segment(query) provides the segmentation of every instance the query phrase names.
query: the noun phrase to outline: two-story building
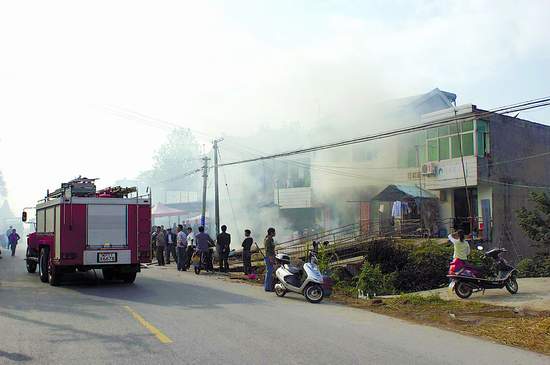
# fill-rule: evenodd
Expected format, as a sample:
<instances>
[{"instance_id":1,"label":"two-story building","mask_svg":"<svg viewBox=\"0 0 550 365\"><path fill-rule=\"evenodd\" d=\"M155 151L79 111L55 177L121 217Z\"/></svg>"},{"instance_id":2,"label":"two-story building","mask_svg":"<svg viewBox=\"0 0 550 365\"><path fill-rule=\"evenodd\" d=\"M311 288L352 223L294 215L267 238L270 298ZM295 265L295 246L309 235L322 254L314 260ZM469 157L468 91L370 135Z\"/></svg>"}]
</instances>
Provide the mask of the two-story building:
<instances>
[{"instance_id":1,"label":"two-story building","mask_svg":"<svg viewBox=\"0 0 550 365\"><path fill-rule=\"evenodd\" d=\"M318 225L326 229L364 220L378 220L382 216L388 217L391 213L391 202L385 202L385 209L381 208L382 203L371 200L390 184L415 187L435 198L438 204L437 229L430 233L441 235L455 227L468 231L472 227L492 243L509 249L515 260L533 253L528 240L517 224L516 210L528 204L527 198L530 190L550 189L550 127L518 118L485 111L471 104L459 106L453 105L456 97L436 89L426 95L409 99L410 106L400 113L393 109L393 118L388 118L387 129L459 118L445 124L412 133L342 148L316 152L308 164L302 166L310 172L294 172L299 176L309 176L310 187L304 181L303 186L280 186L274 193L282 215L291 218L298 216L302 226ZM366 128L361 134L366 134L370 131ZM397 119L402 114L401 125Z\"/></svg>"}]
</instances>

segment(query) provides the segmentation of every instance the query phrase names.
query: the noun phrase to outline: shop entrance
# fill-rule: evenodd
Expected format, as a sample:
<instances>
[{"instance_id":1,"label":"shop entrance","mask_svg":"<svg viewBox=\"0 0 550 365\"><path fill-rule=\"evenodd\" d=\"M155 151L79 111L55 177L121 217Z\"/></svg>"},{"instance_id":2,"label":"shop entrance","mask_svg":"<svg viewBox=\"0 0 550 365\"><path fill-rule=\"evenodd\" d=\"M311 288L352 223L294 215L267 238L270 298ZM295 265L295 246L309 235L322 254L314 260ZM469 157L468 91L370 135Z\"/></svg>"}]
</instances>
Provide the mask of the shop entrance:
<instances>
[{"instance_id":1,"label":"shop entrance","mask_svg":"<svg viewBox=\"0 0 550 365\"><path fill-rule=\"evenodd\" d=\"M470 234L470 219L469 221L470 214L468 206L468 201L466 195L466 189L462 188L455 188L454 191L454 216L453 229L462 229L466 234ZM468 192L470 200L472 211L472 216L474 220L474 227L476 227L477 213L477 188L468 188Z\"/></svg>"}]
</instances>

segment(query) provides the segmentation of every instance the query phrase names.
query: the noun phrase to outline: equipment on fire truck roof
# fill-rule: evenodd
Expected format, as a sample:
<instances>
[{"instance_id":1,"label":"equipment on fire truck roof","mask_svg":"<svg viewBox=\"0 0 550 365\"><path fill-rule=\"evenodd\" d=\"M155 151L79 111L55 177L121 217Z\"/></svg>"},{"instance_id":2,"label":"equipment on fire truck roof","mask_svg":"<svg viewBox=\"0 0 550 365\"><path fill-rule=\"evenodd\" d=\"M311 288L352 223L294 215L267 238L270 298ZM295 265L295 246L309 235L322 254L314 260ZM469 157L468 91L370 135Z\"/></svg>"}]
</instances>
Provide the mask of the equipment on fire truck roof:
<instances>
[{"instance_id":1,"label":"equipment on fire truck roof","mask_svg":"<svg viewBox=\"0 0 550 365\"><path fill-rule=\"evenodd\" d=\"M84 177L79 176L79 177L70 181L66 183L62 183L60 188L51 193L48 191L46 196L46 200L58 198L63 196L67 196L67 192L69 192L69 196L84 197L96 197L96 187L94 183L97 178L91 179Z\"/></svg>"}]
</instances>

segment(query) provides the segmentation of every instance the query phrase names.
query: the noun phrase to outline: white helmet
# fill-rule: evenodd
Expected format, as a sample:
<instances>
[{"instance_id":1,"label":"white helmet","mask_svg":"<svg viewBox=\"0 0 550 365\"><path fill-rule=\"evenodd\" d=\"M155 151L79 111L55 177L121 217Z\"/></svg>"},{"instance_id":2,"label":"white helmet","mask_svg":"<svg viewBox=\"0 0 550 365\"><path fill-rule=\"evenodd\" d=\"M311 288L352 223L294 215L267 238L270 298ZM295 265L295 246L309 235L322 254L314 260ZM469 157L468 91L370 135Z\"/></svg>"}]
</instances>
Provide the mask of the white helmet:
<instances>
[{"instance_id":1,"label":"white helmet","mask_svg":"<svg viewBox=\"0 0 550 365\"><path fill-rule=\"evenodd\" d=\"M290 257L289 255L280 253L275 256L276 261L279 263L286 264L290 264Z\"/></svg>"}]
</instances>

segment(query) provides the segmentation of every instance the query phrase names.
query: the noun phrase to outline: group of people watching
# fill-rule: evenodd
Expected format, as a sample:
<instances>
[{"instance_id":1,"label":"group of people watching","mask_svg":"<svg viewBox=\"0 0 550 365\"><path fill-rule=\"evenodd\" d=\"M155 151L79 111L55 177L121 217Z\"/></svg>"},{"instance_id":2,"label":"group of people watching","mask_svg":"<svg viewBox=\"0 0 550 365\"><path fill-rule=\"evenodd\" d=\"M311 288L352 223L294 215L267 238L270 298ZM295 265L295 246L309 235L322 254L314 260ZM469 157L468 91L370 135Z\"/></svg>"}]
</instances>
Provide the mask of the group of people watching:
<instances>
[{"instance_id":1,"label":"group of people watching","mask_svg":"<svg viewBox=\"0 0 550 365\"><path fill-rule=\"evenodd\" d=\"M15 253L18 242L20 239L20 237L16 230L11 225L5 233L5 235L0 234L0 241L2 242L2 246L7 249L11 249L11 256L15 256ZM1 249L0 252L0 258L2 257L1 254Z\"/></svg>"},{"instance_id":2,"label":"group of people watching","mask_svg":"<svg viewBox=\"0 0 550 365\"><path fill-rule=\"evenodd\" d=\"M170 263L172 257L177 264L178 271L185 271L190 268L192 256L197 253L206 264L206 271L213 271L213 255L214 247L217 247L219 262L219 268L221 272L229 272L229 266L228 259L230 250L231 236L227 231L227 226L223 225L221 228L221 233L217 235L216 240L213 240L205 230L203 226L198 227L198 233L194 234L192 227L185 227L181 224L176 227L175 232L170 228L166 229L162 226L154 227L152 241L155 254L159 266L163 266Z\"/></svg>"},{"instance_id":3,"label":"group of people watching","mask_svg":"<svg viewBox=\"0 0 550 365\"><path fill-rule=\"evenodd\" d=\"M170 263L172 257L177 264L177 271L185 271L189 269L194 255L199 255L207 272L213 271L214 247L218 250L219 272L229 272L229 257L231 241L231 236L227 231L227 225L221 225L221 231L214 241L202 226L198 226L198 233L194 234L192 227L184 227L183 223L175 227L175 232L170 228L166 229L162 226L153 227L152 240L153 251L160 267ZM273 270L275 262L275 246L274 241L275 229L270 227L264 240L265 282L265 291L272 291ZM244 239L242 243L243 273L252 275L253 269L251 263L253 241L251 229L244 229Z\"/></svg>"}]
</instances>

